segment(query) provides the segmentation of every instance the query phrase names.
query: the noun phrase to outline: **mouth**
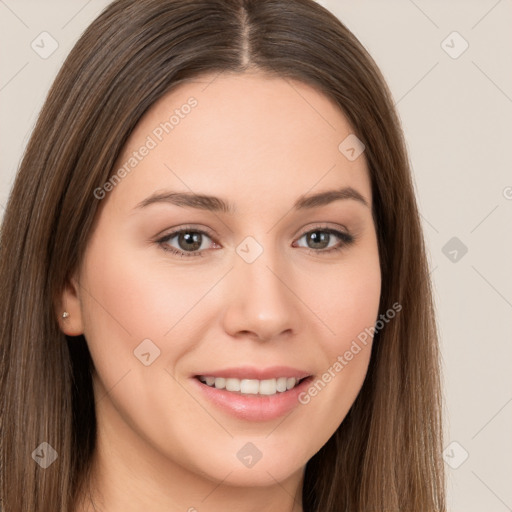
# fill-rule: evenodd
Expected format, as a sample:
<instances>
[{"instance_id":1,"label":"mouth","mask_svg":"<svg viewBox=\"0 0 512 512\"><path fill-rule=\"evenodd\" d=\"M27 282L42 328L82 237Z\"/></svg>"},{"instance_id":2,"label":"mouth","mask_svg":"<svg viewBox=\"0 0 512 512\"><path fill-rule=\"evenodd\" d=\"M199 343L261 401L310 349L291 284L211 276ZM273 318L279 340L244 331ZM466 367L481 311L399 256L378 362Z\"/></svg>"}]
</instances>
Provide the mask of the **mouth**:
<instances>
[{"instance_id":1,"label":"mouth","mask_svg":"<svg viewBox=\"0 0 512 512\"><path fill-rule=\"evenodd\" d=\"M238 376L234 378L232 371L212 372L213 375L200 374L190 376L199 397L221 411L244 421L257 422L263 422L276 419L290 413L294 410L303 407L300 397L304 394L314 379L314 376L300 371L288 369L287 371L275 372L276 377L269 378L269 371L259 372L260 378L262 373L266 374L263 379L247 378L242 377L248 373L236 372ZM253 371L251 377L259 374ZM282 375L287 372L289 376ZM219 376L218 372L224 374Z\"/></svg>"},{"instance_id":2,"label":"mouth","mask_svg":"<svg viewBox=\"0 0 512 512\"><path fill-rule=\"evenodd\" d=\"M241 379L234 377L221 377L201 375L194 376L201 384L219 390L223 390L240 395L253 395L270 396L285 393L297 387L304 381L312 378L312 376L298 377L287 377L283 376L266 379Z\"/></svg>"}]
</instances>

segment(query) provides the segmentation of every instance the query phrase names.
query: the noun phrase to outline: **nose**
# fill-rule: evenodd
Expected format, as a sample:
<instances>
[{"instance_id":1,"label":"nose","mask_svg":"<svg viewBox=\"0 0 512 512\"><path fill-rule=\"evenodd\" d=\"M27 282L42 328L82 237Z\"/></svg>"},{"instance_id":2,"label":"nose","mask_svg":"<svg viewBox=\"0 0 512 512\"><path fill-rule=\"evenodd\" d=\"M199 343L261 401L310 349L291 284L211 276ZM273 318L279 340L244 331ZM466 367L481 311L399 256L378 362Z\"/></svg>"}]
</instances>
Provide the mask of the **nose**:
<instances>
[{"instance_id":1,"label":"nose","mask_svg":"<svg viewBox=\"0 0 512 512\"><path fill-rule=\"evenodd\" d=\"M223 323L225 331L234 337L251 337L259 340L266 341L295 334L300 330L302 319L299 309L300 302L294 293L294 284L289 265L284 259L283 255L277 255L275 251L271 251L267 248L256 260L251 263L236 255L233 269L229 274L228 282L225 283L226 289L227 305L224 311Z\"/></svg>"}]
</instances>

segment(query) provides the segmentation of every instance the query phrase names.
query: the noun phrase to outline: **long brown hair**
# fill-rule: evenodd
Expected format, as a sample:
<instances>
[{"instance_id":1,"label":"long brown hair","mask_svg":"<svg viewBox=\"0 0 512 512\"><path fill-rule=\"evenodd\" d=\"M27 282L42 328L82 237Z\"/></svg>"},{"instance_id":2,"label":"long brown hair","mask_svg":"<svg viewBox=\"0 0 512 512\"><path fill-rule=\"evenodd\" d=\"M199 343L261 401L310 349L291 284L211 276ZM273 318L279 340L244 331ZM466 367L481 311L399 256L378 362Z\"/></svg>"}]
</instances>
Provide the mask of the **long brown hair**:
<instances>
[{"instance_id":1,"label":"long brown hair","mask_svg":"<svg viewBox=\"0 0 512 512\"><path fill-rule=\"evenodd\" d=\"M370 174L382 275L380 314L398 302L403 310L375 336L367 375L357 399L336 432L306 466L303 493L304 512L445 511L445 488L442 458L441 396L438 343L427 260L412 180L403 138L391 96L375 63L352 33L332 13L310 0L116 0L90 25L69 54L51 89L27 147L6 208L0 239L0 397L0 494L3 512L69 512L76 505L83 482L87 479L95 444L96 424L91 377L92 363L84 337L64 336L56 319L55 302L70 275L80 265L99 203L93 192L108 180L126 140L147 109L176 85L205 73L242 72L249 67L277 76L307 83L334 100L347 117L357 137L363 141ZM45 440L58 454L57 460L45 470L35 463L31 454Z\"/></svg>"}]
</instances>

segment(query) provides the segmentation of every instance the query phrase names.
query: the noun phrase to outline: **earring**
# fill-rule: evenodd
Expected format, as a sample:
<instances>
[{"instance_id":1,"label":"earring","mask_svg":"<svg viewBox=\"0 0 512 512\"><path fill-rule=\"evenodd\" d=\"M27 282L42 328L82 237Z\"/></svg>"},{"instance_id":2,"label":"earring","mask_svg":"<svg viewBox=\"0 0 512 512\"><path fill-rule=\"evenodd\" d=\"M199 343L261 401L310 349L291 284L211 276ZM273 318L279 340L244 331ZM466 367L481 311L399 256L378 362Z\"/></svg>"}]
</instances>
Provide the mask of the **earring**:
<instances>
[{"instance_id":1,"label":"earring","mask_svg":"<svg viewBox=\"0 0 512 512\"><path fill-rule=\"evenodd\" d=\"M65 319L69 317L70 315L70 313L66 311L64 313L63 311L62 318L64 318Z\"/></svg>"}]
</instances>

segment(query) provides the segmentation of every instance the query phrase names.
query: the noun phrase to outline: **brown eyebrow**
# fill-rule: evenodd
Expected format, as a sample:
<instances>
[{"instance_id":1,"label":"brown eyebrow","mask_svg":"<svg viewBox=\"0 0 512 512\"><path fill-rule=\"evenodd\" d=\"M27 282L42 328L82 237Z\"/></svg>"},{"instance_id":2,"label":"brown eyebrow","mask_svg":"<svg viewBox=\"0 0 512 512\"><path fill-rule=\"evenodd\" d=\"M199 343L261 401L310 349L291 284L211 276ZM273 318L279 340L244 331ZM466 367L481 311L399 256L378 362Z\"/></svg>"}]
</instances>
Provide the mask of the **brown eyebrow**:
<instances>
[{"instance_id":1,"label":"brown eyebrow","mask_svg":"<svg viewBox=\"0 0 512 512\"><path fill-rule=\"evenodd\" d=\"M184 192L163 192L154 194L140 202L135 208L144 208L152 204L161 202L173 204L178 206L231 214L235 214L236 210L234 205L220 198L213 196ZM356 190L351 187L345 187L338 190L331 190L317 193L309 196L306 195L300 196L294 204L294 208L298 210L305 209L310 209L326 205L337 200L353 199L369 207L368 201Z\"/></svg>"},{"instance_id":2,"label":"brown eyebrow","mask_svg":"<svg viewBox=\"0 0 512 512\"><path fill-rule=\"evenodd\" d=\"M326 205L334 201L339 200L352 199L357 201L369 208L369 202L358 191L351 187L345 187L340 189L321 192L309 196L303 195L295 202L294 207L296 209L308 209Z\"/></svg>"}]
</instances>

